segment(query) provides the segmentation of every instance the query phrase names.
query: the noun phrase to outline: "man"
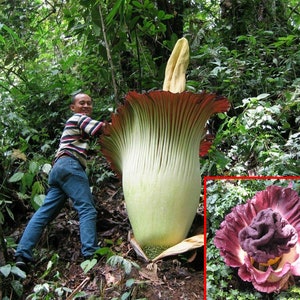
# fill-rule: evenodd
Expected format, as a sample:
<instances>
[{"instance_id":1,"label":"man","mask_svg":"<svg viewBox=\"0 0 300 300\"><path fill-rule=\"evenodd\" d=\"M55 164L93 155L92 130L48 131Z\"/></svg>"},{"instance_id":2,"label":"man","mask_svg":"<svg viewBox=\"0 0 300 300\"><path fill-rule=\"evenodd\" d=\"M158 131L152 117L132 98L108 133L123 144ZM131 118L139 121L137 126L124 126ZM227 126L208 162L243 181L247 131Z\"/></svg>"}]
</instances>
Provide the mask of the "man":
<instances>
[{"instance_id":1,"label":"man","mask_svg":"<svg viewBox=\"0 0 300 300\"><path fill-rule=\"evenodd\" d=\"M26 271L27 263L33 261L33 250L40 238L46 225L56 217L69 197L72 201L74 206L78 213L80 226L81 252L85 259L90 258L98 248L97 241L96 224L97 212L94 205L87 175L85 171L86 165L88 145L91 137L99 135L105 126L104 122L97 121L90 118L93 109L93 105L91 97L84 93L80 93L73 96L70 108L74 115L67 120L60 141L59 148L55 156L54 164L49 176L48 182L50 187L43 204L35 213L29 222L18 245L16 253L16 266Z\"/></svg>"}]
</instances>

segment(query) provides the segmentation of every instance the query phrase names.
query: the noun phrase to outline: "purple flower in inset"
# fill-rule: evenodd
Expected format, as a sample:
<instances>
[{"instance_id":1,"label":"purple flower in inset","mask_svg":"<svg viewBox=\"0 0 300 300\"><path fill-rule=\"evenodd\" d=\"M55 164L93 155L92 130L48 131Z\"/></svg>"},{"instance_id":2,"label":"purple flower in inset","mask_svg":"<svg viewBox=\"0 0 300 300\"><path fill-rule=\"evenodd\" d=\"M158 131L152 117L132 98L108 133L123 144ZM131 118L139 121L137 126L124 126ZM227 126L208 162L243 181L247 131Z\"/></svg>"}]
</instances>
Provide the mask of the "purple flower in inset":
<instances>
[{"instance_id":1,"label":"purple flower in inset","mask_svg":"<svg viewBox=\"0 0 300 300\"><path fill-rule=\"evenodd\" d=\"M277 186L270 186L265 190L257 193L253 198L248 200L246 204L236 206L232 210L225 218L215 236L214 243L219 249L221 254L224 258L226 264L232 267L237 267L239 276L245 281L252 282L253 286L259 291L269 293L282 290L288 288L293 281L293 275L300 276L300 198L296 191L290 188L284 188Z\"/></svg>"}]
</instances>

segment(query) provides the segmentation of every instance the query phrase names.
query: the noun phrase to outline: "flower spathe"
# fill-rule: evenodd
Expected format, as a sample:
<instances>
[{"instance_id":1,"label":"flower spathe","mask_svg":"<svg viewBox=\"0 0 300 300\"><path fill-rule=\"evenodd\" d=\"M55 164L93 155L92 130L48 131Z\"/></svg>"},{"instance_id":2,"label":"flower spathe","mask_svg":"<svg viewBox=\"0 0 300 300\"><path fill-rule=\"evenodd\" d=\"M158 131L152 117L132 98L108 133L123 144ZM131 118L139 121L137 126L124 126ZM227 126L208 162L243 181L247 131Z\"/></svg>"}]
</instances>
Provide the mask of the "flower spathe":
<instances>
[{"instance_id":1,"label":"flower spathe","mask_svg":"<svg viewBox=\"0 0 300 300\"><path fill-rule=\"evenodd\" d=\"M277 292L288 288L293 281L293 276L300 276L300 198L296 191L290 188L285 188L277 186L269 186L263 191L258 192L253 198L248 200L246 204L236 206L232 210L225 218L215 236L214 243L224 258L226 264L230 266L239 268L238 273L242 280L252 282L253 286L259 291L267 293Z\"/></svg>"},{"instance_id":2,"label":"flower spathe","mask_svg":"<svg viewBox=\"0 0 300 300\"><path fill-rule=\"evenodd\" d=\"M177 41L166 66L164 83L162 91L153 91L141 94L134 91L127 92L124 104L119 107L116 113L112 115L112 122L105 130L101 138L102 152L111 163L111 167L122 177L122 185L126 207L134 236L131 240L139 248L160 250L177 245L181 249L181 244L186 237L194 219L199 202L201 187L201 174L198 154L205 155L209 148L209 142L206 138L206 123L213 114L220 112L226 112L231 105L226 98L216 94L203 92L199 94L185 92L186 84L186 72L189 62L189 47L188 40L183 37ZM198 247L202 244L189 239L188 243ZM151 250L151 258L157 257Z\"/></svg>"},{"instance_id":3,"label":"flower spathe","mask_svg":"<svg viewBox=\"0 0 300 300\"><path fill-rule=\"evenodd\" d=\"M199 146L205 134L206 121L215 113L227 111L230 106L229 101L224 97L204 92L196 94L190 92L174 93L166 91L153 91L142 94L132 91L126 95L125 102L112 117L112 124L106 128L106 133L101 137L102 152L107 158L116 172L121 176L124 195L129 218L136 239L141 246L155 246L170 247L185 239L191 226L198 207L201 190L201 176L199 158Z\"/></svg>"}]
</instances>

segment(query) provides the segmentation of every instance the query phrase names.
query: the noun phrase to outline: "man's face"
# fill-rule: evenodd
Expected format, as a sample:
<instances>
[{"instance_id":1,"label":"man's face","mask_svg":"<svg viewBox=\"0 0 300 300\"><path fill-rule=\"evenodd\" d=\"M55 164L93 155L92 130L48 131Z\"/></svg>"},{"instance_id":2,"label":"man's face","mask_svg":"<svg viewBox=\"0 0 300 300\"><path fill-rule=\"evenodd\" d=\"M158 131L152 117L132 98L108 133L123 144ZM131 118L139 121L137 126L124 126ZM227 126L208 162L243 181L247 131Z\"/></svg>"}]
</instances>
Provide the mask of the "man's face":
<instances>
[{"instance_id":1,"label":"man's face","mask_svg":"<svg viewBox=\"0 0 300 300\"><path fill-rule=\"evenodd\" d=\"M80 113L89 116L91 115L93 110L93 106L92 102L91 97L85 94L77 94L75 97L74 103L70 105L70 109L75 113Z\"/></svg>"}]
</instances>

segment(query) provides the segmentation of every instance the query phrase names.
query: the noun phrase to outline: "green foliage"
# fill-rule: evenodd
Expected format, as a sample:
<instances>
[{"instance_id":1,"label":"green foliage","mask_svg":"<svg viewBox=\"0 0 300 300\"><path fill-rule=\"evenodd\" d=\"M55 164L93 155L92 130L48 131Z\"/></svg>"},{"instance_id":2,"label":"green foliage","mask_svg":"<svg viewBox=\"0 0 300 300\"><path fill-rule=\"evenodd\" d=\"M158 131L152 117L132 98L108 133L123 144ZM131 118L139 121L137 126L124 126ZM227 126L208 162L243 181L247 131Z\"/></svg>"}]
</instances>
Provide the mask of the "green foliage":
<instances>
[{"instance_id":1,"label":"green foliage","mask_svg":"<svg viewBox=\"0 0 300 300\"><path fill-rule=\"evenodd\" d=\"M31 203L32 207L36 210L41 206L45 197L45 193L47 188L47 174L43 172L43 168L47 168L47 164L41 164L41 162L35 161L31 161L27 163L29 164L19 165L20 169L10 177L8 181L11 183L19 183L20 187L19 197L24 200L29 198ZM19 170L22 168L25 168L25 172Z\"/></svg>"},{"instance_id":2,"label":"green foliage","mask_svg":"<svg viewBox=\"0 0 300 300\"><path fill-rule=\"evenodd\" d=\"M282 299L291 300L298 299L300 296L300 288L296 286L294 286L288 291L287 291L280 293L281 294L277 296L274 298L279 300Z\"/></svg>"},{"instance_id":3,"label":"green foliage","mask_svg":"<svg viewBox=\"0 0 300 300\"><path fill-rule=\"evenodd\" d=\"M119 265L120 266L124 269L125 272L128 276L131 272L133 266L134 267L138 269L140 268L139 265L134 262L124 258L122 256L114 255L115 256L111 256L107 261L107 265L108 264L114 267Z\"/></svg>"},{"instance_id":4,"label":"green foliage","mask_svg":"<svg viewBox=\"0 0 300 300\"><path fill-rule=\"evenodd\" d=\"M253 180L237 181L237 182L228 180L220 181L209 181L207 185L207 218L212 226L209 226L209 233L214 232L220 225L224 218L231 210L236 205L245 203L247 199L251 198L258 190L263 190L270 181L266 180Z\"/></svg>"},{"instance_id":5,"label":"green foliage","mask_svg":"<svg viewBox=\"0 0 300 300\"><path fill-rule=\"evenodd\" d=\"M18 276L23 279L26 278L26 274L21 270L18 267L7 264L7 265L0 267L0 271L5 278L7 278L10 274L14 274Z\"/></svg>"},{"instance_id":6,"label":"green foliage","mask_svg":"<svg viewBox=\"0 0 300 300\"><path fill-rule=\"evenodd\" d=\"M212 45L207 44L197 49L194 59L201 68L192 68L189 85L194 88L206 89L218 92L229 97L235 106L241 99L264 93L270 93L274 98L279 97L282 91L289 88L289 85L300 76L299 71L299 50L297 46L299 37L299 34L288 35L281 37L274 41L272 31L265 31L237 37L237 45L243 42L243 49L236 48L231 50L224 45L216 46L213 40Z\"/></svg>"},{"instance_id":7,"label":"green foliage","mask_svg":"<svg viewBox=\"0 0 300 300\"><path fill-rule=\"evenodd\" d=\"M95 252L95 256L82 262L80 265L83 270L85 274L89 272L97 263L98 262L97 258L100 256L106 256L107 258L108 259L116 254L108 247L101 247ZM110 244L107 240L106 243L106 244Z\"/></svg>"},{"instance_id":8,"label":"green foliage","mask_svg":"<svg viewBox=\"0 0 300 300\"><path fill-rule=\"evenodd\" d=\"M299 92L297 87L295 94L286 94L285 98L274 103L271 101L267 101L269 94L262 94L252 98L243 99L242 104L235 109L244 109L238 116L229 117L225 115L221 116L223 122L218 131L210 156L210 163L203 159L203 167L213 175L221 174L234 175L246 175L250 174L265 175L299 175L300 136L298 130L300 124L299 115L300 111Z\"/></svg>"},{"instance_id":9,"label":"green foliage","mask_svg":"<svg viewBox=\"0 0 300 300\"><path fill-rule=\"evenodd\" d=\"M57 269L59 260L58 254L54 253L51 258L48 262L46 269L40 276L38 283L34 286L33 291L26 299L38 300L51 299L64 299L73 291L69 288L64 286L61 281L62 281L61 275ZM81 292L80 296L85 296Z\"/></svg>"},{"instance_id":10,"label":"green foliage","mask_svg":"<svg viewBox=\"0 0 300 300\"><path fill-rule=\"evenodd\" d=\"M12 218L10 219L14 219L14 217L13 213L9 207L10 204L12 204L12 201L0 200L0 225L3 225L4 223L5 217L4 219L4 214L5 212Z\"/></svg>"},{"instance_id":11,"label":"green foliage","mask_svg":"<svg viewBox=\"0 0 300 300\"><path fill-rule=\"evenodd\" d=\"M48 276L55 266L57 266L59 259L59 258L58 254L54 253L51 258L47 265L47 267L44 273L42 274L41 278L43 279Z\"/></svg>"},{"instance_id":12,"label":"green foliage","mask_svg":"<svg viewBox=\"0 0 300 300\"><path fill-rule=\"evenodd\" d=\"M125 282L124 281L126 276L130 275L133 267L137 269L140 268L138 264L134 262L119 255L114 254L108 247L103 247L96 251L96 254L101 255L107 255L107 262L106 260L107 265L117 268L119 267L124 270L125 275L122 275L122 279L119 284L119 289L125 289L125 292L121 295L120 299L129 299L132 292L135 284L141 284L136 282L136 280L132 278L127 278ZM92 258L84 261L80 264L85 274L86 274L95 267L98 262L96 258ZM112 299L117 299L116 297Z\"/></svg>"},{"instance_id":13,"label":"green foliage","mask_svg":"<svg viewBox=\"0 0 300 300\"><path fill-rule=\"evenodd\" d=\"M10 264L6 264L6 265L0 267L0 285L2 293L3 299L10 299L7 297L11 297L12 294L16 297L20 297L23 293L23 288L22 284L20 280L26 278L26 275L22 270L15 266Z\"/></svg>"},{"instance_id":14,"label":"green foliage","mask_svg":"<svg viewBox=\"0 0 300 300\"><path fill-rule=\"evenodd\" d=\"M61 297L65 296L72 292L72 290L66 287L60 286L56 284L50 282L44 282L46 283L36 285L33 290L34 290L34 293L30 294L26 299L37 300L47 300L58 299L62 299Z\"/></svg>"},{"instance_id":15,"label":"green foliage","mask_svg":"<svg viewBox=\"0 0 300 300\"><path fill-rule=\"evenodd\" d=\"M107 260L107 264L113 267L117 267L120 266L124 271L126 276L130 275L131 272L133 267L137 268L135 269L140 269L140 266L136 263L130 260L118 255L113 255ZM130 297L135 285L138 284L139 286L140 282L136 282L136 280L132 278L130 278L125 281L125 292L122 294L120 299L124 300L128 299L132 299ZM118 299L114 298L112 298L116 300Z\"/></svg>"},{"instance_id":16,"label":"green foliage","mask_svg":"<svg viewBox=\"0 0 300 300\"><path fill-rule=\"evenodd\" d=\"M98 141L95 141L91 143L90 148L90 153L95 155L96 156L92 159L88 161L86 172L90 178L90 182L91 186L100 187L102 186L113 177L115 176L114 172L111 169L107 161L105 161L102 157L98 155L101 151L101 149Z\"/></svg>"}]
</instances>

